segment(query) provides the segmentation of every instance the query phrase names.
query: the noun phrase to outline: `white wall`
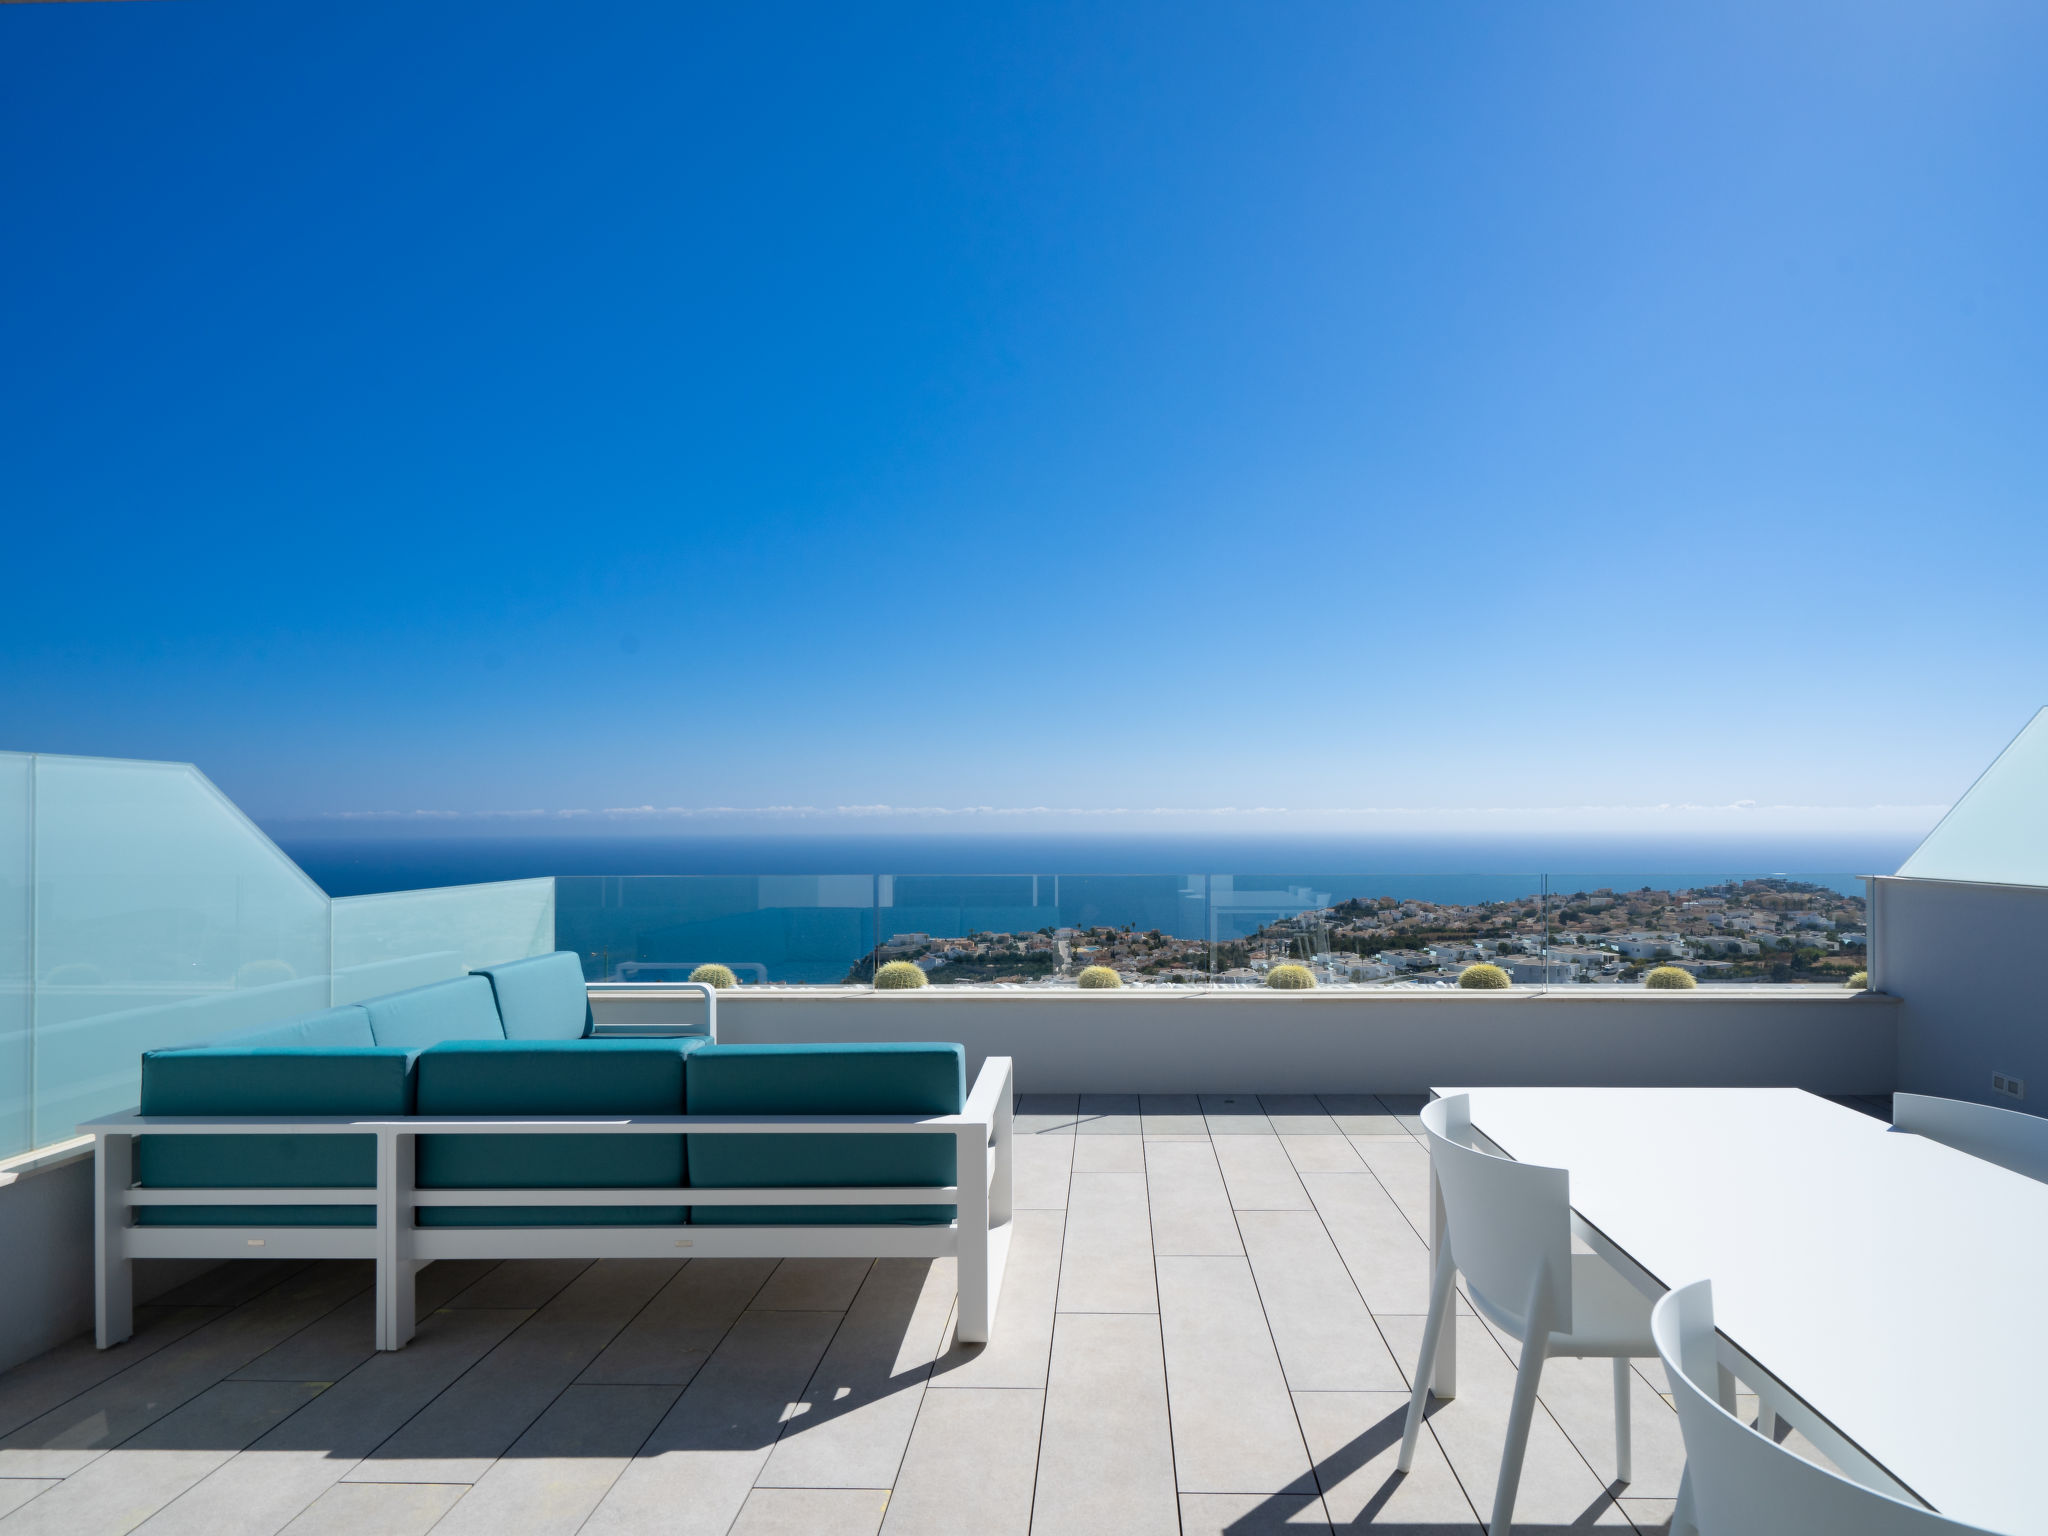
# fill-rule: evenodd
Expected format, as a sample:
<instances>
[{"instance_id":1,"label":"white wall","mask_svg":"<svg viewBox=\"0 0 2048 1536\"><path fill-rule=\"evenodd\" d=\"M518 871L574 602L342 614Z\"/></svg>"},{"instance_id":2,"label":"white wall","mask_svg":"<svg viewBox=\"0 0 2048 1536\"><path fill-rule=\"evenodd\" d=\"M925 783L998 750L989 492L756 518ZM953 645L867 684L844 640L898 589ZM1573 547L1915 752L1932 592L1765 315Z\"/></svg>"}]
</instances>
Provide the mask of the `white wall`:
<instances>
[{"instance_id":1,"label":"white wall","mask_svg":"<svg viewBox=\"0 0 2048 1536\"><path fill-rule=\"evenodd\" d=\"M1874 881L1873 984L1900 998L1898 1089L2048 1114L2048 994L2041 959L2048 942L2048 889L1889 877ZM2017 1103L1990 1090L1994 1071L2017 1076L2027 1082L2027 1100Z\"/></svg>"},{"instance_id":2,"label":"white wall","mask_svg":"<svg viewBox=\"0 0 2048 1536\"><path fill-rule=\"evenodd\" d=\"M734 1043L923 1040L960 1042L967 1050L970 1074L990 1053L1013 1056L1020 1092L1420 1092L1437 1085L1796 1086L1827 1094L1882 1094L1894 1090L1896 1000L1829 988L1719 989L1656 994L1634 989L1276 993L1247 988L1204 993L1021 991L931 987L898 993L836 988L727 991L719 1001L720 1040ZM701 1017L700 1009L672 999L599 994L592 1001L600 1022Z\"/></svg>"},{"instance_id":3,"label":"white wall","mask_svg":"<svg viewBox=\"0 0 2048 1536\"><path fill-rule=\"evenodd\" d=\"M93 1327L93 1167L89 1148L42 1166L0 1168L0 1371L32 1357ZM213 1261L146 1261L137 1265L136 1300L145 1301L213 1266Z\"/></svg>"}]
</instances>

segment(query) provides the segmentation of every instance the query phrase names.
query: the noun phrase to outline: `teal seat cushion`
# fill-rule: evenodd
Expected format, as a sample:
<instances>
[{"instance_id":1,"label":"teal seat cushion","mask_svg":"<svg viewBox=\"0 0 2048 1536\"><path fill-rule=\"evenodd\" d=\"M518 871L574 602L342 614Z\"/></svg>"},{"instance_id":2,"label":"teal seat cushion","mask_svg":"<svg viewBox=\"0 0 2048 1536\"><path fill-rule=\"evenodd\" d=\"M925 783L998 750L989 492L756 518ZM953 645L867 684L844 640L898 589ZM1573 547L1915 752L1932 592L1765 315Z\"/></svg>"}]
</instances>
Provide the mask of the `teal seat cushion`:
<instances>
[{"instance_id":1,"label":"teal seat cushion","mask_svg":"<svg viewBox=\"0 0 2048 1536\"><path fill-rule=\"evenodd\" d=\"M371 1047L376 1044L367 1013L360 1005L350 1004L229 1034L208 1043L217 1046L284 1048L307 1047Z\"/></svg>"},{"instance_id":2,"label":"teal seat cushion","mask_svg":"<svg viewBox=\"0 0 2048 1536\"><path fill-rule=\"evenodd\" d=\"M142 1059L140 1110L144 1115L408 1115L414 1111L416 1053L402 1048L222 1045L145 1053ZM146 1188L374 1188L377 1174L374 1135L144 1135L137 1138L137 1179ZM141 1225L374 1225L374 1203L360 1205L139 1207L136 1218Z\"/></svg>"},{"instance_id":3,"label":"teal seat cushion","mask_svg":"<svg viewBox=\"0 0 2048 1536\"><path fill-rule=\"evenodd\" d=\"M377 1045L422 1049L447 1041L503 1040L505 1036L490 982L481 976L465 976L371 999L363 1003Z\"/></svg>"},{"instance_id":4,"label":"teal seat cushion","mask_svg":"<svg viewBox=\"0 0 2048 1536\"><path fill-rule=\"evenodd\" d=\"M957 1044L709 1045L688 1057L686 1100L690 1114L957 1114L965 1101L964 1051ZM957 1165L955 1137L951 1131L936 1134L698 1135L688 1139L689 1182L703 1188L953 1185ZM955 1205L867 1206L692 1206L691 1221L702 1225L941 1224L955 1220Z\"/></svg>"},{"instance_id":5,"label":"teal seat cushion","mask_svg":"<svg viewBox=\"0 0 2048 1536\"><path fill-rule=\"evenodd\" d=\"M704 1042L686 1039L467 1041L438 1045L420 1054L418 1112L424 1116L539 1114L680 1114L686 1055ZM683 1138L669 1134L538 1134L420 1135L417 1146L417 1184L424 1189L563 1188L681 1188L686 1171ZM686 1221L684 1206L519 1207L482 1205L419 1208L420 1226L673 1225Z\"/></svg>"},{"instance_id":6,"label":"teal seat cushion","mask_svg":"<svg viewBox=\"0 0 2048 1536\"><path fill-rule=\"evenodd\" d=\"M505 1037L512 1040L539 1039L577 1039L591 1034L593 1019L580 958L572 951L559 951L480 969L472 973L487 979L492 986Z\"/></svg>"}]
</instances>

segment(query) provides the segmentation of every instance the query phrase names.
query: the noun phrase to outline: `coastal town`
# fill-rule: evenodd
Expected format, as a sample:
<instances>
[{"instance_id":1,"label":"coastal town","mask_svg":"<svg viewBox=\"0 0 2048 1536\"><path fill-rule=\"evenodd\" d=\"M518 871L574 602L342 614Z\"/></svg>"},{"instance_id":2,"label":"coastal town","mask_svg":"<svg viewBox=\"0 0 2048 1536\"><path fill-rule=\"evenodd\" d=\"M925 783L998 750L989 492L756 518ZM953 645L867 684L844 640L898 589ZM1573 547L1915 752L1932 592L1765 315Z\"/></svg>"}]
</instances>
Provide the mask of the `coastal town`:
<instances>
[{"instance_id":1,"label":"coastal town","mask_svg":"<svg viewBox=\"0 0 2048 1536\"><path fill-rule=\"evenodd\" d=\"M974 933L957 939L921 933L896 933L849 971L848 982L866 981L880 962L911 960L936 984L1072 985L1081 968L1107 966L1127 985L1260 985L1271 966L1288 962L1309 967L1319 986L1450 986L1468 964L1495 963L1518 985L1631 985L1655 966L1677 966L1704 983L1839 984L1866 967L1865 901L1821 885L1784 878L1761 878L1684 890L1603 889L1461 905L1385 897L1352 899L1278 918L1239 939L1178 938L1153 929L1049 927L1030 933Z\"/></svg>"}]
</instances>

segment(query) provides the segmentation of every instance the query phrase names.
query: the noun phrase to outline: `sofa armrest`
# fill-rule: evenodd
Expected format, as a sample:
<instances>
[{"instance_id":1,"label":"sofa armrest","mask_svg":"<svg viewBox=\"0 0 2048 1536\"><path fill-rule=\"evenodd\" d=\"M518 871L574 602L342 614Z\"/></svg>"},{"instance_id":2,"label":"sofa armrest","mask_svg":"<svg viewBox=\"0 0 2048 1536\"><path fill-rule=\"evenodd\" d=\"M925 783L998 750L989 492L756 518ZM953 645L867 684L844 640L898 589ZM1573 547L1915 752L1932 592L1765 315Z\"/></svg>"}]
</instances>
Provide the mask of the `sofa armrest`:
<instances>
[{"instance_id":1,"label":"sofa armrest","mask_svg":"<svg viewBox=\"0 0 2048 1536\"><path fill-rule=\"evenodd\" d=\"M590 991L594 1012L596 1001L626 991L641 994L632 1001L649 1001L651 996L685 991L702 994L705 1004L705 1019L702 1031L692 1025L663 1020L642 1022L594 1023L591 1036L601 1038L656 1038L703 1035L713 1044L717 1044L717 990L704 982L674 982L648 986Z\"/></svg>"}]
</instances>

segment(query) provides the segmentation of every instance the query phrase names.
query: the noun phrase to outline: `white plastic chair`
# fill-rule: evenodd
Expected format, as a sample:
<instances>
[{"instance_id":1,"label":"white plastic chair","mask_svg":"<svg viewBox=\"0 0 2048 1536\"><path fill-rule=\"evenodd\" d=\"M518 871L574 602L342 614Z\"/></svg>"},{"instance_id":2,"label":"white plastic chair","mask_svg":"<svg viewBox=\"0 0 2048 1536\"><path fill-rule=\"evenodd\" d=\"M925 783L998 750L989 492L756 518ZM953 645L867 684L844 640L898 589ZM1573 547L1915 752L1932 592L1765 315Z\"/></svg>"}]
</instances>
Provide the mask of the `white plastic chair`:
<instances>
[{"instance_id":1,"label":"white plastic chair","mask_svg":"<svg viewBox=\"0 0 2048 1536\"><path fill-rule=\"evenodd\" d=\"M2038 1181L2048 1182L2048 1118L1978 1103L1929 1096L1901 1093L1893 1096L1893 1120L1896 1130L1920 1135Z\"/></svg>"},{"instance_id":2,"label":"white plastic chair","mask_svg":"<svg viewBox=\"0 0 2048 1536\"><path fill-rule=\"evenodd\" d=\"M1938 1536L1984 1530L1905 1503L1841 1477L1786 1450L1738 1420L1705 1384L1721 1382L1710 1283L1703 1279L1673 1290L1654 1306L1652 1336L1668 1377L1687 1453L1686 1479L1672 1524L1673 1533L1691 1530L1702 1536Z\"/></svg>"},{"instance_id":3,"label":"white plastic chair","mask_svg":"<svg viewBox=\"0 0 2048 1536\"><path fill-rule=\"evenodd\" d=\"M1430 1305L1398 1466L1405 1473L1412 1465L1443 1328L1452 1316L1456 1275L1462 1271L1472 1305L1522 1346L1489 1532L1494 1536L1508 1536L1544 1361L1551 1356L1613 1359L1618 1480L1631 1482L1629 1360L1654 1356L1649 1324L1651 1302L1597 1255L1572 1255L1568 1171L1499 1158L1470 1146L1469 1099L1457 1094L1426 1105L1421 1114L1447 1227L1435 1263Z\"/></svg>"}]
</instances>

